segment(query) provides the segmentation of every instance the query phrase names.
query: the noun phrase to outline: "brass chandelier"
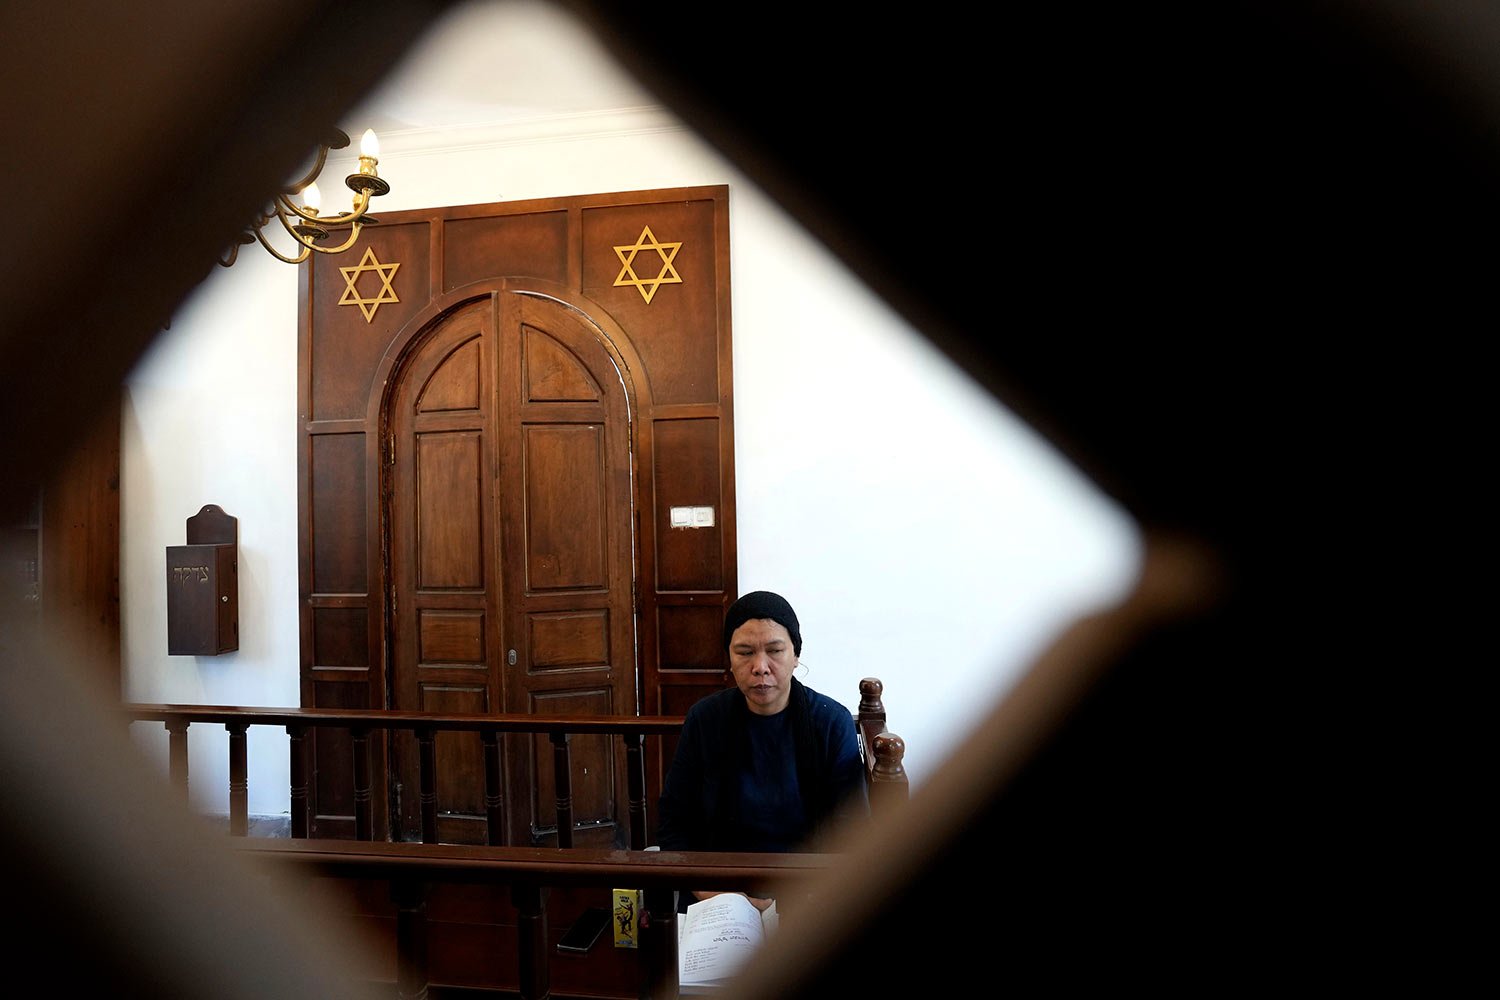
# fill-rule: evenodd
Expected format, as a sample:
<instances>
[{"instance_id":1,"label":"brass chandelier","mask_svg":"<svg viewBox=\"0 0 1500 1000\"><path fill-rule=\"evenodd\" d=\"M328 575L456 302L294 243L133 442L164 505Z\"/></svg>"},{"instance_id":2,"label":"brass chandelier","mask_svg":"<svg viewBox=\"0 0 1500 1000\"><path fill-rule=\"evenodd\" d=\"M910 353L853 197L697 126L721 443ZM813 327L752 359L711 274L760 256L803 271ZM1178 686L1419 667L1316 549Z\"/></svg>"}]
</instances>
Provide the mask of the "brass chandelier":
<instances>
[{"instance_id":1,"label":"brass chandelier","mask_svg":"<svg viewBox=\"0 0 1500 1000\"><path fill-rule=\"evenodd\" d=\"M219 259L221 266L233 265L240 247L259 241L276 259L292 264L303 263L313 252L333 254L349 249L357 240L363 226L376 224L378 220L366 214L371 198L389 193L389 184L378 176L378 141L373 130L367 128L361 140L358 172L345 177L345 183L354 193L352 211L341 215L320 216L321 198L316 181L326 162L329 150L345 148L351 141L346 133L336 129L332 137L318 146L314 163L308 173L298 181L283 188L257 216L256 220ZM272 245L263 230L274 218L300 248L294 256L287 255ZM323 246L330 234L330 227L352 226L347 240L336 246ZM302 196L302 204L298 205L291 198Z\"/></svg>"}]
</instances>

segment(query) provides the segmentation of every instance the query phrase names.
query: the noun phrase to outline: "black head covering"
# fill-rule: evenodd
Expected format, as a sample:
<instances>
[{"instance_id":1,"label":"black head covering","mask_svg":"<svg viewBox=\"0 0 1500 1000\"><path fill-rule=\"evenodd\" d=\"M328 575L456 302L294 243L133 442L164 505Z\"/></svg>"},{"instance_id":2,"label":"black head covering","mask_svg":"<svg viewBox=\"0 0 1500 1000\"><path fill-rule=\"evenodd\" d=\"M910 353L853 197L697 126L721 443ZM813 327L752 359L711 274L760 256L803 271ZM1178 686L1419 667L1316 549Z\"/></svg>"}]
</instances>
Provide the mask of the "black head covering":
<instances>
[{"instance_id":1,"label":"black head covering","mask_svg":"<svg viewBox=\"0 0 1500 1000\"><path fill-rule=\"evenodd\" d=\"M799 656L802 641L798 619L790 604L778 594L767 591L754 591L740 597L727 611L723 628L723 645L726 650L735 631L748 620L773 619L785 627L792 641L795 655Z\"/></svg>"}]
</instances>

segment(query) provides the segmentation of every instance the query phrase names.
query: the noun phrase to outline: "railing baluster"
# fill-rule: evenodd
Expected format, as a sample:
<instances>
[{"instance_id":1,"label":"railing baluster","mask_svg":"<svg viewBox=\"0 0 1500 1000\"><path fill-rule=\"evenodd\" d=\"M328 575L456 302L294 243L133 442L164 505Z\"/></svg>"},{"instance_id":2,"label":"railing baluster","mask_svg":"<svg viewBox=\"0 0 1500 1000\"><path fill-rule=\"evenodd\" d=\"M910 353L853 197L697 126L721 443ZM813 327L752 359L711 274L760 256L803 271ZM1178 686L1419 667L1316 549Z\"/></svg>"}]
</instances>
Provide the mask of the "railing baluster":
<instances>
[{"instance_id":1,"label":"railing baluster","mask_svg":"<svg viewBox=\"0 0 1500 1000\"><path fill-rule=\"evenodd\" d=\"M554 753L554 783L556 796L557 847L570 849L573 845L573 818L571 784L570 734L566 732L555 732L550 735Z\"/></svg>"},{"instance_id":2,"label":"railing baluster","mask_svg":"<svg viewBox=\"0 0 1500 1000\"><path fill-rule=\"evenodd\" d=\"M173 719L166 722L165 726L169 734L169 780L173 787L177 788L186 800L188 795L189 775L187 733L190 723L184 720Z\"/></svg>"},{"instance_id":3,"label":"railing baluster","mask_svg":"<svg viewBox=\"0 0 1500 1000\"><path fill-rule=\"evenodd\" d=\"M435 731L429 727L419 727L416 732L419 750L419 794L422 842L427 843L438 843L435 744Z\"/></svg>"},{"instance_id":4,"label":"railing baluster","mask_svg":"<svg viewBox=\"0 0 1500 1000\"><path fill-rule=\"evenodd\" d=\"M632 850L643 850L647 845L647 823L645 781L645 763L643 751L643 733L624 733L623 737L626 755L630 846Z\"/></svg>"},{"instance_id":5,"label":"railing baluster","mask_svg":"<svg viewBox=\"0 0 1500 1000\"><path fill-rule=\"evenodd\" d=\"M487 843L491 846L504 846L506 841L502 787L500 740L496 730L485 730L482 734L485 775L485 803L487 819Z\"/></svg>"},{"instance_id":6,"label":"railing baluster","mask_svg":"<svg viewBox=\"0 0 1500 1000\"><path fill-rule=\"evenodd\" d=\"M364 841L373 840L373 823L371 781L371 757L369 728L364 726L351 727L353 748L354 792L356 839Z\"/></svg>"},{"instance_id":7,"label":"railing baluster","mask_svg":"<svg viewBox=\"0 0 1500 1000\"><path fill-rule=\"evenodd\" d=\"M291 807L290 824L290 833L293 838L306 839L309 833L309 803L306 727L299 725L287 725L286 730L289 736L290 800Z\"/></svg>"},{"instance_id":8,"label":"railing baluster","mask_svg":"<svg viewBox=\"0 0 1500 1000\"><path fill-rule=\"evenodd\" d=\"M550 973L545 905L547 890L534 885L514 885L512 889L512 899L518 910L517 924L518 942L518 984L520 996L525 1000L546 1000L550 995Z\"/></svg>"},{"instance_id":9,"label":"railing baluster","mask_svg":"<svg viewBox=\"0 0 1500 1000\"><path fill-rule=\"evenodd\" d=\"M248 829L247 731L250 724L244 722L231 722L224 725L229 734L229 813L230 835L235 836L247 836Z\"/></svg>"}]
</instances>

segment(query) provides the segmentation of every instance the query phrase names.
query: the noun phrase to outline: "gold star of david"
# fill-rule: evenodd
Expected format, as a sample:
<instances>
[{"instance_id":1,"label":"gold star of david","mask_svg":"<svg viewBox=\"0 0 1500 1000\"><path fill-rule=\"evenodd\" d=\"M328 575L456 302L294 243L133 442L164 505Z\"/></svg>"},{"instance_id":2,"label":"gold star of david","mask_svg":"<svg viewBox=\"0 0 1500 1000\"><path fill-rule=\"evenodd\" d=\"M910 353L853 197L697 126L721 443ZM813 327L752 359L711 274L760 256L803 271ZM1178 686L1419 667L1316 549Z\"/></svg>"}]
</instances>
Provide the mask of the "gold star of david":
<instances>
[{"instance_id":1,"label":"gold star of david","mask_svg":"<svg viewBox=\"0 0 1500 1000\"><path fill-rule=\"evenodd\" d=\"M635 244L612 247L622 262L622 268L614 283L615 287L633 285L637 287L646 303L650 303L659 285L683 282L671 264L682 246L682 242L661 243L646 225ZM643 250L656 250L662 263L660 273L653 279L642 279L636 275L633 266L637 254Z\"/></svg>"},{"instance_id":2,"label":"gold star of david","mask_svg":"<svg viewBox=\"0 0 1500 1000\"><path fill-rule=\"evenodd\" d=\"M392 288L392 280L401 263L381 264L375 254L372 247L368 247L358 267L340 267L346 283L346 288L337 304L341 305L358 304L369 324L381 303L400 301ZM373 271L380 275L382 285L378 295L372 299L362 298L355 285L361 275L368 271Z\"/></svg>"}]
</instances>

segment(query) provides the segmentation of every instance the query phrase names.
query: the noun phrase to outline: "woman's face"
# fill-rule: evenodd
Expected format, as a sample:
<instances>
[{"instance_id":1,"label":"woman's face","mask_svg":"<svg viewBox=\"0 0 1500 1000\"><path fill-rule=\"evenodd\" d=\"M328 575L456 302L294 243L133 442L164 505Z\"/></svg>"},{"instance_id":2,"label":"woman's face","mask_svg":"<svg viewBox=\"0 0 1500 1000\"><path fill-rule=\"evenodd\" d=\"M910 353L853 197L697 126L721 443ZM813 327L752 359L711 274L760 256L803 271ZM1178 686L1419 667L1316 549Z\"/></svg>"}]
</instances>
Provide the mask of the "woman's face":
<instances>
[{"instance_id":1,"label":"woman's face","mask_svg":"<svg viewBox=\"0 0 1500 1000\"><path fill-rule=\"evenodd\" d=\"M762 715L774 715L785 709L790 699L792 674L798 662L789 633L780 623L769 619L752 619L739 626L732 635L729 646L730 670L751 712Z\"/></svg>"}]
</instances>

